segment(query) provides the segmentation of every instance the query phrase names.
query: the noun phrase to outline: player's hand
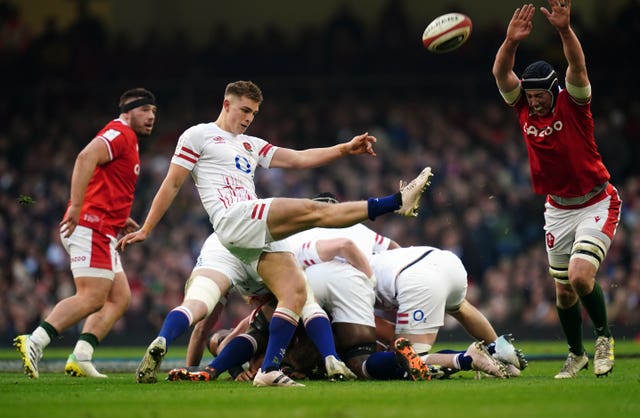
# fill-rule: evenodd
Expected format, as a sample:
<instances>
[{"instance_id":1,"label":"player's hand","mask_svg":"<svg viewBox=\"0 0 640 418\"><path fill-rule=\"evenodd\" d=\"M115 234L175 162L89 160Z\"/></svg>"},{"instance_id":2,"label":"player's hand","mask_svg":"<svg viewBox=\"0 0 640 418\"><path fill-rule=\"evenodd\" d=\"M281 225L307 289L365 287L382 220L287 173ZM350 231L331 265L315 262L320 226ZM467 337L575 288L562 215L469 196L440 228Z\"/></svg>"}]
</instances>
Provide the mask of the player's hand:
<instances>
[{"instance_id":1,"label":"player's hand","mask_svg":"<svg viewBox=\"0 0 640 418\"><path fill-rule=\"evenodd\" d=\"M125 235L134 232L140 228L140 226L136 221L131 218L127 218L125 225L121 230L121 234Z\"/></svg>"},{"instance_id":2,"label":"player's hand","mask_svg":"<svg viewBox=\"0 0 640 418\"><path fill-rule=\"evenodd\" d=\"M145 241L148 235L146 231L142 229L127 234L119 240L116 244L116 250L120 251L124 251L127 245L139 242Z\"/></svg>"},{"instance_id":3,"label":"player's hand","mask_svg":"<svg viewBox=\"0 0 640 418\"><path fill-rule=\"evenodd\" d=\"M544 7L541 7L540 10L554 27L559 30L568 28L570 23L570 18L571 0L548 0L551 11Z\"/></svg>"},{"instance_id":4,"label":"player's hand","mask_svg":"<svg viewBox=\"0 0 640 418\"><path fill-rule=\"evenodd\" d=\"M61 222L59 223L60 233L63 234L63 237L66 238L70 237L73 232L78 224L80 213L81 208L79 207L70 206Z\"/></svg>"},{"instance_id":5,"label":"player's hand","mask_svg":"<svg viewBox=\"0 0 640 418\"><path fill-rule=\"evenodd\" d=\"M536 8L531 4L526 4L519 8L516 9L508 26L506 35L507 39L518 42L524 39L530 35L532 28L532 19Z\"/></svg>"},{"instance_id":6,"label":"player's hand","mask_svg":"<svg viewBox=\"0 0 640 418\"><path fill-rule=\"evenodd\" d=\"M373 148L373 144L378 140L373 136L368 134L368 132L352 137L352 140L345 144L346 146L346 152L350 155L365 154L365 153L373 156L377 156Z\"/></svg>"},{"instance_id":7,"label":"player's hand","mask_svg":"<svg viewBox=\"0 0 640 418\"><path fill-rule=\"evenodd\" d=\"M251 382L252 382L254 378L256 373L252 371L248 370L250 371L244 371L237 375L234 380L236 381Z\"/></svg>"}]
</instances>

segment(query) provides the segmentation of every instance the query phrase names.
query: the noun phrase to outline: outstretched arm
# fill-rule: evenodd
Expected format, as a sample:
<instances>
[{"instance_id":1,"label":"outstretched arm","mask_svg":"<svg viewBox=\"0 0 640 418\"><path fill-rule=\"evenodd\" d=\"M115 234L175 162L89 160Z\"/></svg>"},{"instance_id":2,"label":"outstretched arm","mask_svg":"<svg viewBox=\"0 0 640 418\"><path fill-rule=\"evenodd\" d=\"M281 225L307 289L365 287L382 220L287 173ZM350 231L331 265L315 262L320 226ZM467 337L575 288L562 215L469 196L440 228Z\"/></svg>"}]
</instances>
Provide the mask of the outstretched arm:
<instances>
[{"instance_id":1,"label":"outstretched arm","mask_svg":"<svg viewBox=\"0 0 640 418\"><path fill-rule=\"evenodd\" d=\"M510 93L518 88L520 82L518 77L513 70L515 62L515 55L518 47L521 41L530 35L532 28L532 18L536 8L531 4L525 4L521 8L517 8L514 13L508 26L506 36L496 55L492 71L499 89L503 93Z\"/></svg>"},{"instance_id":2,"label":"outstretched arm","mask_svg":"<svg viewBox=\"0 0 640 418\"><path fill-rule=\"evenodd\" d=\"M377 139L367 133L363 133L354 137L348 142L335 145L330 147L320 148L314 148L303 150L296 150L285 148L279 148L275 153L272 159L270 166L280 168L312 168L325 165L347 155L370 154L368 155L377 156L372 148Z\"/></svg>"},{"instance_id":3,"label":"outstretched arm","mask_svg":"<svg viewBox=\"0 0 640 418\"><path fill-rule=\"evenodd\" d=\"M551 11L543 7L540 8L541 11L558 32L562 41L564 54L568 64L566 75L566 83L576 87L586 87L590 85L586 67L586 62L583 50L579 41L575 33L570 26L570 20L571 0L549 0L549 4Z\"/></svg>"},{"instance_id":4,"label":"outstretched arm","mask_svg":"<svg viewBox=\"0 0 640 418\"><path fill-rule=\"evenodd\" d=\"M142 227L137 231L128 234L123 237L117 242L116 247L119 251L123 251L128 244L144 241L166 212L170 206L185 180L190 171L176 164L170 164L167 174L153 200L150 210Z\"/></svg>"}]
</instances>

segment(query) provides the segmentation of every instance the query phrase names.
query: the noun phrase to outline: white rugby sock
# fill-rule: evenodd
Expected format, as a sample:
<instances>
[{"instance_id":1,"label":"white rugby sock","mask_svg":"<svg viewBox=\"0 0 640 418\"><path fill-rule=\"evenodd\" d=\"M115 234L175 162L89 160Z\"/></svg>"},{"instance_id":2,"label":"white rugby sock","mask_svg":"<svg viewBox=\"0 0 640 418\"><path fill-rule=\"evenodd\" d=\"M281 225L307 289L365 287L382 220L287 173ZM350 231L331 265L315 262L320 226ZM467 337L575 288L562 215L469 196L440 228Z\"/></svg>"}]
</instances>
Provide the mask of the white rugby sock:
<instances>
[{"instance_id":1,"label":"white rugby sock","mask_svg":"<svg viewBox=\"0 0 640 418\"><path fill-rule=\"evenodd\" d=\"M51 340L45 329L40 326L38 326L31 335L30 339L42 349L44 349L51 341Z\"/></svg>"},{"instance_id":2,"label":"white rugby sock","mask_svg":"<svg viewBox=\"0 0 640 418\"><path fill-rule=\"evenodd\" d=\"M87 341L83 340L78 340L74 349L73 353L78 361L84 361L91 360L93 355L94 349Z\"/></svg>"}]
</instances>

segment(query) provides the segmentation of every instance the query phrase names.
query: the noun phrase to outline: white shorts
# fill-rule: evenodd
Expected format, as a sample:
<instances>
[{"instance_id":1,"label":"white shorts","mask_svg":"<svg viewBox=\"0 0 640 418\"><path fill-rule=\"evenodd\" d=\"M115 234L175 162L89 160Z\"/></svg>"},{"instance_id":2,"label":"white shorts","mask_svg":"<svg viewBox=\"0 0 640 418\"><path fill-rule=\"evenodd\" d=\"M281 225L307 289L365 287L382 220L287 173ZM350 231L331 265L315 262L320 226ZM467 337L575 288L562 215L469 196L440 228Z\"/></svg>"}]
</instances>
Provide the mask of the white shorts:
<instances>
[{"instance_id":1,"label":"white shorts","mask_svg":"<svg viewBox=\"0 0 640 418\"><path fill-rule=\"evenodd\" d=\"M92 229L78 225L70 237L66 238L60 233L61 241L70 258L70 268L74 278L81 277L91 277L104 278L113 280L116 273L123 272L120 257L115 247L117 241L115 237L105 235Z\"/></svg>"},{"instance_id":2,"label":"white shorts","mask_svg":"<svg viewBox=\"0 0 640 418\"><path fill-rule=\"evenodd\" d=\"M201 268L214 270L223 274L228 278L234 287L244 295L256 295L270 293L262 280L254 269L249 265L243 263L221 244L217 235L214 233L207 238L202 247L194 267L194 271Z\"/></svg>"},{"instance_id":3,"label":"white shorts","mask_svg":"<svg viewBox=\"0 0 640 418\"><path fill-rule=\"evenodd\" d=\"M338 261L330 261L308 267L305 271L308 283L312 288L321 307L326 310L331 317L333 323L347 323L358 324L375 327L374 308L375 299L374 284L366 275L349 264Z\"/></svg>"},{"instance_id":4,"label":"white shorts","mask_svg":"<svg viewBox=\"0 0 640 418\"><path fill-rule=\"evenodd\" d=\"M562 267L568 266L574 240L579 236L588 236L596 238L604 243L607 252L609 249L619 221L621 204L617 190L610 184L607 189L608 196L602 200L590 206L574 209L562 209L555 207L547 201L544 214L545 224L544 228L547 253L550 266Z\"/></svg>"},{"instance_id":5,"label":"white shorts","mask_svg":"<svg viewBox=\"0 0 640 418\"><path fill-rule=\"evenodd\" d=\"M293 252L287 245L279 244L274 247L271 245L274 241L268 230L267 217L273 198L239 202L228 208L214 227L221 243L234 255L245 263L255 265L262 252L273 252L284 251Z\"/></svg>"},{"instance_id":6,"label":"white shorts","mask_svg":"<svg viewBox=\"0 0 640 418\"><path fill-rule=\"evenodd\" d=\"M467 283L467 273L460 259L453 252L436 250L403 271L397 276L396 283L398 308L396 318L396 334L413 334L436 333L444 324L444 318L446 310L457 309L466 297Z\"/></svg>"},{"instance_id":7,"label":"white shorts","mask_svg":"<svg viewBox=\"0 0 640 418\"><path fill-rule=\"evenodd\" d=\"M216 233L213 233L207 238L202 247L194 267L194 271L201 268L214 270L223 274L227 277L235 288L244 295L248 296L263 295L271 292L256 271L257 260L250 264L244 263L230 252L220 241ZM262 251L269 252L291 251L287 240L272 242Z\"/></svg>"}]
</instances>

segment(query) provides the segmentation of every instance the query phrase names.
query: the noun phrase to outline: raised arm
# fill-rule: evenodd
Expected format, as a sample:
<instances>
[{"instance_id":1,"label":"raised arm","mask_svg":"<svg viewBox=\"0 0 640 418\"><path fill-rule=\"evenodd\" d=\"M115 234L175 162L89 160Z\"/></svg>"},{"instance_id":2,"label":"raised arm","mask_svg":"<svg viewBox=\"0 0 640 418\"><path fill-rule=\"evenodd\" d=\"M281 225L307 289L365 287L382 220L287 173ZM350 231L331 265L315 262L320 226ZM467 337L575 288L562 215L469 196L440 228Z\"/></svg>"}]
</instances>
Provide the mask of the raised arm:
<instances>
[{"instance_id":1,"label":"raised arm","mask_svg":"<svg viewBox=\"0 0 640 418\"><path fill-rule=\"evenodd\" d=\"M541 12L545 15L549 22L555 27L559 34L563 45L563 50L568 66L566 72L566 80L567 84L577 87L586 87L590 85L587 72L585 56L579 40L570 25L570 20L571 0L549 0L549 4L551 11L543 7L540 8Z\"/></svg>"},{"instance_id":2,"label":"raised arm","mask_svg":"<svg viewBox=\"0 0 640 418\"><path fill-rule=\"evenodd\" d=\"M368 154L376 157L372 144L376 142L376 138L366 133L354 137L351 141L324 148L314 148L303 150L296 150L285 148L279 148L274 155L271 163L271 167L286 168L312 168L325 165L342 157L349 155Z\"/></svg>"},{"instance_id":3,"label":"raised arm","mask_svg":"<svg viewBox=\"0 0 640 418\"><path fill-rule=\"evenodd\" d=\"M170 164L167 174L153 200L151 207L142 227L137 231L128 234L123 237L117 242L116 247L119 251L123 251L128 244L144 241L166 212L170 206L185 180L190 171L176 164Z\"/></svg>"},{"instance_id":4,"label":"raised arm","mask_svg":"<svg viewBox=\"0 0 640 418\"><path fill-rule=\"evenodd\" d=\"M503 93L513 93L519 86L519 79L513 70L515 62L515 55L518 47L521 41L530 35L532 28L532 18L536 8L531 4L525 4L521 8L517 8L514 13L508 26L506 36L496 55L492 71L499 89ZM516 98L504 98L509 102L515 101Z\"/></svg>"}]
</instances>

